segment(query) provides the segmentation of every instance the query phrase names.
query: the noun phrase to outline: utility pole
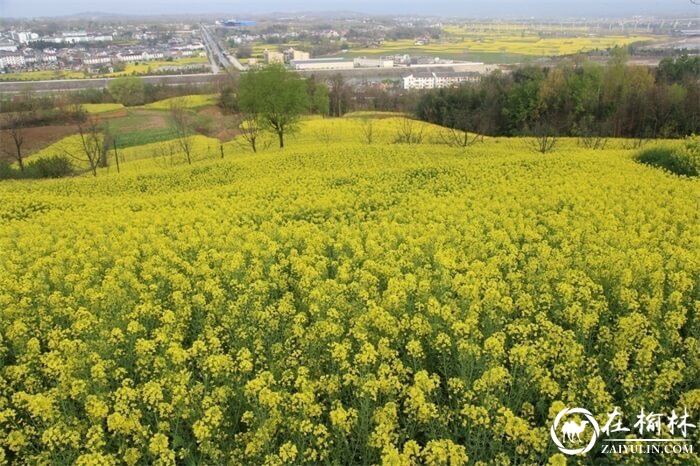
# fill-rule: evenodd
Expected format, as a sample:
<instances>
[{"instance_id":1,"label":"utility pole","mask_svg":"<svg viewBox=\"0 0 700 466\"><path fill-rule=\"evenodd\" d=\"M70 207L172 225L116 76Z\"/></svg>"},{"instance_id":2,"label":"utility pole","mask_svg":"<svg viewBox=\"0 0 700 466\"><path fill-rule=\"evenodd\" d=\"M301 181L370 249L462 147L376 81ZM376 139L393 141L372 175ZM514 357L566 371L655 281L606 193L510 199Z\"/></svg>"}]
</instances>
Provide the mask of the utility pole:
<instances>
[{"instance_id":1,"label":"utility pole","mask_svg":"<svg viewBox=\"0 0 700 466\"><path fill-rule=\"evenodd\" d=\"M113 142L113 146L115 155L116 162L117 172L120 173L120 168L119 159L116 142L116 138L111 142Z\"/></svg>"}]
</instances>

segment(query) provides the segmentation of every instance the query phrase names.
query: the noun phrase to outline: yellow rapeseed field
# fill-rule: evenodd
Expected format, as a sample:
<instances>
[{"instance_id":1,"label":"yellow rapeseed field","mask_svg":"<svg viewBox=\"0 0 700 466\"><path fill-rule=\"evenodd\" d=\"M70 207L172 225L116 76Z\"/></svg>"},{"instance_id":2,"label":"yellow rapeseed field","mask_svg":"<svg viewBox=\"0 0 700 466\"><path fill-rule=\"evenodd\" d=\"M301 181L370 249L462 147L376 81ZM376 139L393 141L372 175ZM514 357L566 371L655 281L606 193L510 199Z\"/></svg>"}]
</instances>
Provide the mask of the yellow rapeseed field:
<instances>
[{"instance_id":1,"label":"yellow rapeseed field","mask_svg":"<svg viewBox=\"0 0 700 466\"><path fill-rule=\"evenodd\" d=\"M159 165L147 157L91 178L0 182L0 464L95 465L298 465L302 464L473 465L618 464L620 457L563 457L549 439L549 425L563 406L584 406L603 417L616 406L631 414L642 406L660 413L685 405L689 412L700 413L700 183L636 163L627 150L586 151L567 140L552 154L535 154L524 140L494 138L464 150L437 144L391 144L389 129L395 119L377 120L379 138L372 144L361 143L354 120L308 120L284 150L252 155L235 142L226 144L225 159L201 155L193 165ZM665 464L698 465L697 455L664 456ZM333 124L341 142L325 140L325 127ZM688 436L697 445L697 429Z\"/></svg>"},{"instance_id":2,"label":"yellow rapeseed field","mask_svg":"<svg viewBox=\"0 0 700 466\"><path fill-rule=\"evenodd\" d=\"M107 113L119 110L124 109L124 105L117 103L94 103L92 104L81 104L82 108L87 112L91 114L98 114Z\"/></svg>"},{"instance_id":3,"label":"yellow rapeseed field","mask_svg":"<svg viewBox=\"0 0 700 466\"><path fill-rule=\"evenodd\" d=\"M124 70L105 74L102 76L109 77L113 77L137 75L146 75L159 70L161 68L166 67L194 65L205 65L209 62L206 56L197 56L191 57L178 58L170 61L164 60L145 61L136 63L127 63Z\"/></svg>"},{"instance_id":4,"label":"yellow rapeseed field","mask_svg":"<svg viewBox=\"0 0 700 466\"><path fill-rule=\"evenodd\" d=\"M0 81L18 81L41 80L66 79L80 79L88 77L84 72L80 71L60 70L43 70L41 71L29 71L4 73L0 74Z\"/></svg>"},{"instance_id":5,"label":"yellow rapeseed field","mask_svg":"<svg viewBox=\"0 0 700 466\"><path fill-rule=\"evenodd\" d=\"M476 33L454 29L445 40L431 42L426 44L417 45L414 40L406 39L391 41L385 41L380 48L352 49L355 54L370 54L417 53L430 55L476 53L486 52L495 53L508 53L538 56L556 56L567 55L595 50L604 50L616 46L625 46L638 42L646 42L655 40L653 36L634 35L607 35L599 36L583 34L575 37L542 37L532 34L511 34L498 32L488 33Z\"/></svg>"},{"instance_id":6,"label":"yellow rapeseed field","mask_svg":"<svg viewBox=\"0 0 700 466\"><path fill-rule=\"evenodd\" d=\"M176 97L166 99L147 104L143 107L150 109L167 110L171 109L171 104L174 103L184 108L195 109L204 107L216 104L218 96L218 94L205 94L203 95L192 95Z\"/></svg>"}]
</instances>

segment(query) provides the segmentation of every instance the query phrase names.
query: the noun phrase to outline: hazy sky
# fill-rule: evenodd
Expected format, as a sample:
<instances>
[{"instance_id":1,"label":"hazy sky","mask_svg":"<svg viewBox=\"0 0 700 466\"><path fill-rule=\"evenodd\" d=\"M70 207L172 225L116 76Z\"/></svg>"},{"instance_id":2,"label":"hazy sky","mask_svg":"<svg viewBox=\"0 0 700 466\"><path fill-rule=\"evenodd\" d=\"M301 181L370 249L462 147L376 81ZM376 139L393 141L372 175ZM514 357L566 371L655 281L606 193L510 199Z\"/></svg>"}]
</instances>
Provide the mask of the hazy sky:
<instances>
[{"instance_id":1,"label":"hazy sky","mask_svg":"<svg viewBox=\"0 0 700 466\"><path fill-rule=\"evenodd\" d=\"M243 17L247 14L274 12L318 11L352 11L376 14L425 14L467 17L535 17L539 18L568 16L587 17L624 16L653 14L674 15L700 15L700 6L693 5L690 0L567 0L554 1L548 0L433 0L414 1L406 0L360 0L333 2L321 0L257 0L251 1L227 0L36 0L0 0L0 17L15 17L57 16L85 12L109 12L131 14L225 13L230 16Z\"/></svg>"}]
</instances>

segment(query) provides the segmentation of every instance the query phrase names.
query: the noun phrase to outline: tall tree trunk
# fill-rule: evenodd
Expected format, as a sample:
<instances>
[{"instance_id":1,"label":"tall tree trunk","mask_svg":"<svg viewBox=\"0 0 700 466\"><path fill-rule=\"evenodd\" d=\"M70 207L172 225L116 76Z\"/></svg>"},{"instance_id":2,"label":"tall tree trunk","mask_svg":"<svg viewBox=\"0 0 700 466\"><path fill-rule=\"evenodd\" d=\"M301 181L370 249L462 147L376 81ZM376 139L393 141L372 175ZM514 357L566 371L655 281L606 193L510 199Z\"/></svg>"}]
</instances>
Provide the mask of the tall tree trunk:
<instances>
[{"instance_id":1,"label":"tall tree trunk","mask_svg":"<svg viewBox=\"0 0 700 466\"><path fill-rule=\"evenodd\" d=\"M20 169L20 171L22 171L23 172L25 167L24 166L23 158L21 152L21 148L19 145L17 148L17 158Z\"/></svg>"},{"instance_id":2,"label":"tall tree trunk","mask_svg":"<svg viewBox=\"0 0 700 466\"><path fill-rule=\"evenodd\" d=\"M283 133L282 131L278 131L279 145L280 148L284 148L284 138Z\"/></svg>"}]
</instances>

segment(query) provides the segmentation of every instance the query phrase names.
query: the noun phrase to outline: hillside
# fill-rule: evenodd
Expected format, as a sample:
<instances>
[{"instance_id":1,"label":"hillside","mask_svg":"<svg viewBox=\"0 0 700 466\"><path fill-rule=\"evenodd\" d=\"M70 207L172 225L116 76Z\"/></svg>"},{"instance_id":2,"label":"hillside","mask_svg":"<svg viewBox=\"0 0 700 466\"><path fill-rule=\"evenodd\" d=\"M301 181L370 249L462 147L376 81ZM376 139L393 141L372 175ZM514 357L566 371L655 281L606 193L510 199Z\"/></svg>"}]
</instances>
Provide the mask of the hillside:
<instances>
[{"instance_id":1,"label":"hillside","mask_svg":"<svg viewBox=\"0 0 700 466\"><path fill-rule=\"evenodd\" d=\"M584 406L598 414L615 405L631 417L641 406L659 413L685 406L694 413L700 412L700 213L699 182L636 163L618 141L603 151L587 151L566 140L550 155L535 154L524 139L489 139L466 150L430 143L430 126L421 145L390 144L394 118L377 120L377 140L363 145L352 120L308 120L286 149L252 154L235 141L224 144L224 157L202 136L198 160L192 166L160 164L144 146L129 148L119 174L111 166L92 178L0 182L0 460L63 464L245 464L494 464L567 464L549 437L548 425L563 406ZM697 455L673 457L697 465Z\"/></svg>"}]
</instances>

